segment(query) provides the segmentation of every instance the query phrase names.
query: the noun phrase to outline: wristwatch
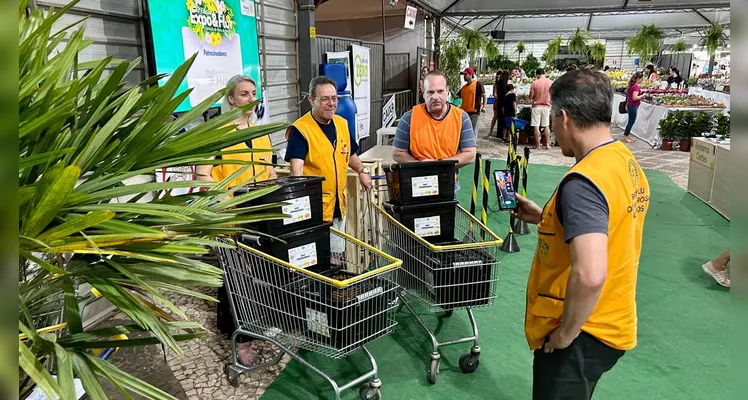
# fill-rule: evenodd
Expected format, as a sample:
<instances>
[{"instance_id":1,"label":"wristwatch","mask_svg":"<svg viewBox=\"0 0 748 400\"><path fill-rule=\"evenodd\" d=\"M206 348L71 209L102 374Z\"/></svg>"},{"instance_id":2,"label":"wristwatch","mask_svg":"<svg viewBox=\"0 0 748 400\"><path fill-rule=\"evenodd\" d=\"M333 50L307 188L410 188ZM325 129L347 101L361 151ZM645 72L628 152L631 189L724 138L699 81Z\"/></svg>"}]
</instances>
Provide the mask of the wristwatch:
<instances>
[{"instance_id":1,"label":"wristwatch","mask_svg":"<svg viewBox=\"0 0 748 400\"><path fill-rule=\"evenodd\" d=\"M359 170L358 174L363 174L361 173L368 174L369 174L369 169L365 167L360 171Z\"/></svg>"}]
</instances>

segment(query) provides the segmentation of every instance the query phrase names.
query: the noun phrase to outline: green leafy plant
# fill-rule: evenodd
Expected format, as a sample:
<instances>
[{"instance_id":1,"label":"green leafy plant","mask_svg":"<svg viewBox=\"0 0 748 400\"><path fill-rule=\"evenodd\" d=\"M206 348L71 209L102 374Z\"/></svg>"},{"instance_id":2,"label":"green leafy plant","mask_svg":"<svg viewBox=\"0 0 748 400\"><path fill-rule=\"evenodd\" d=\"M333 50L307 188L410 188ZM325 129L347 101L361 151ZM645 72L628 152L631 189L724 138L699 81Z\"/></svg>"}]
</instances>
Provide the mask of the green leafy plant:
<instances>
[{"instance_id":1,"label":"green leafy plant","mask_svg":"<svg viewBox=\"0 0 748 400\"><path fill-rule=\"evenodd\" d=\"M730 115L723 113L719 113L716 117L716 122L715 133L718 137L723 138L730 138Z\"/></svg>"},{"instance_id":2,"label":"green leafy plant","mask_svg":"<svg viewBox=\"0 0 748 400\"><path fill-rule=\"evenodd\" d=\"M695 119L695 114L691 112L678 111L679 114L676 118L677 121L675 126L677 138L682 139L687 139L694 136L695 127L694 123Z\"/></svg>"},{"instance_id":3,"label":"green leafy plant","mask_svg":"<svg viewBox=\"0 0 748 400\"><path fill-rule=\"evenodd\" d=\"M499 55L493 59L489 59L488 64L488 68L493 72L501 70L505 71L507 70L511 70L518 67L517 63L508 57L504 55Z\"/></svg>"},{"instance_id":4,"label":"green leafy plant","mask_svg":"<svg viewBox=\"0 0 748 400\"><path fill-rule=\"evenodd\" d=\"M699 46L703 49L707 51L710 56L708 74L711 75L714 66L714 62L716 54L716 50L727 45L729 38L725 31L725 26L723 25L714 24L699 32L702 36L699 42Z\"/></svg>"},{"instance_id":5,"label":"green leafy plant","mask_svg":"<svg viewBox=\"0 0 748 400\"><path fill-rule=\"evenodd\" d=\"M684 39L679 39L671 45L671 52L678 54L678 53L682 53L687 51L687 45Z\"/></svg>"},{"instance_id":6,"label":"green leafy plant","mask_svg":"<svg viewBox=\"0 0 748 400\"><path fill-rule=\"evenodd\" d=\"M605 60L606 52L606 45L599 42L594 42L589 47L589 55L591 59L595 62L602 62Z\"/></svg>"},{"instance_id":7,"label":"green leafy plant","mask_svg":"<svg viewBox=\"0 0 748 400\"><path fill-rule=\"evenodd\" d=\"M695 115L693 123L693 128L690 132L690 137L699 137L705 133L710 134L714 128L714 118L710 113L700 112Z\"/></svg>"},{"instance_id":8,"label":"green leafy plant","mask_svg":"<svg viewBox=\"0 0 748 400\"><path fill-rule=\"evenodd\" d=\"M522 54L526 51L526 47L525 43L521 40L517 43L516 48L516 52L518 55L517 63L520 64L521 62L521 58Z\"/></svg>"},{"instance_id":9,"label":"green leafy plant","mask_svg":"<svg viewBox=\"0 0 748 400\"><path fill-rule=\"evenodd\" d=\"M674 140L678 137L675 133L675 127L679 120L680 116L676 113L669 113L666 117L661 119L658 124L659 126L659 131L660 135L663 140Z\"/></svg>"},{"instance_id":10,"label":"green leafy plant","mask_svg":"<svg viewBox=\"0 0 748 400\"><path fill-rule=\"evenodd\" d=\"M629 55L636 54L642 59L643 63L648 62L652 57L660 51L661 46L661 42L664 37L664 31L653 24L651 25L643 25L641 29L637 31L636 35L626 41L627 49Z\"/></svg>"},{"instance_id":11,"label":"green leafy plant","mask_svg":"<svg viewBox=\"0 0 748 400\"><path fill-rule=\"evenodd\" d=\"M531 77L535 77L536 71L540 66L540 61L535 57L531 54L528 54L524 61L522 65L522 69L526 72L527 76Z\"/></svg>"},{"instance_id":12,"label":"green leafy plant","mask_svg":"<svg viewBox=\"0 0 748 400\"><path fill-rule=\"evenodd\" d=\"M439 65L440 70L446 74L450 91L456 91L461 87L460 76L462 60L468 55L468 51L462 39L461 38L440 41Z\"/></svg>"},{"instance_id":13,"label":"green leafy plant","mask_svg":"<svg viewBox=\"0 0 748 400\"><path fill-rule=\"evenodd\" d=\"M278 204L247 207L242 203L273 191L274 187L221 200L235 192L226 186L251 166L247 165L221 183L200 181L123 183L130 179L153 175L157 169L190 165L230 163L208 157L233 153L220 150L283 129L288 124L276 123L235 131L231 122L254 104L227 112L183 133L178 132L225 95L222 89L176 119L172 117L177 107L191 92L176 93L195 57L191 57L158 87L163 75L155 76L128 88L124 79L141 61L124 62L109 58L79 63L79 55L90 43L78 21L58 31L52 28L78 1L74 1L59 10L34 8L26 17L27 0L19 6L19 133L18 137L19 161L19 290L19 398L36 385L50 398L75 399L73 377L79 377L90 399L106 399L98 379L109 380L120 392L130 391L151 399L172 398L168 394L125 373L92 354L92 349L160 344L181 355L180 342L201 336L203 328L167 299L168 292L213 300L195 289L222 285L222 270L190 257L207 253L209 247L221 245L211 238L241 232L246 223L284 216L267 211ZM93 288L131 322L103 329L84 330L81 308L95 295L85 288ZM167 189L200 187L208 190L173 198L165 195ZM145 336L135 339L120 336L135 333Z\"/></svg>"},{"instance_id":14,"label":"green leafy plant","mask_svg":"<svg viewBox=\"0 0 748 400\"><path fill-rule=\"evenodd\" d=\"M545 51L542 57L543 61L545 61L547 65L551 65L557 58L561 46L563 41L561 36L549 41Z\"/></svg>"},{"instance_id":15,"label":"green leafy plant","mask_svg":"<svg viewBox=\"0 0 748 400\"><path fill-rule=\"evenodd\" d=\"M498 56L499 51L494 42L486 34L474 30L465 28L460 30L459 35L460 40L467 50L467 54L470 66L475 65L477 55L481 52L485 54L486 58L490 59Z\"/></svg>"},{"instance_id":16,"label":"green leafy plant","mask_svg":"<svg viewBox=\"0 0 748 400\"><path fill-rule=\"evenodd\" d=\"M589 50L587 42L591 39L589 33L585 29L581 28L577 28L569 39L568 44L568 49L571 54L577 54L585 57L589 55Z\"/></svg>"}]
</instances>

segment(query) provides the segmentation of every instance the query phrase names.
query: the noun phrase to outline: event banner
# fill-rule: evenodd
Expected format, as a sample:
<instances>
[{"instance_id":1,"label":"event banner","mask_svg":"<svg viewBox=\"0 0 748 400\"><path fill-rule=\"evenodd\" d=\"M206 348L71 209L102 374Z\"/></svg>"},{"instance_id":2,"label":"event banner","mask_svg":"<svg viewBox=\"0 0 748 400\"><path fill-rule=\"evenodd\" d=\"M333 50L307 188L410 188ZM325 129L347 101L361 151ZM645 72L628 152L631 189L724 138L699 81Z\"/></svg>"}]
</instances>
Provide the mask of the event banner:
<instances>
[{"instance_id":1,"label":"event banner","mask_svg":"<svg viewBox=\"0 0 748 400\"><path fill-rule=\"evenodd\" d=\"M196 60L176 93L182 93L189 88L193 89L190 95L177 108L177 112L187 111L217 91L223 88L231 77L238 74L246 75L256 82L258 94L262 93L255 7L255 2L251 0L149 0L148 5L157 73L171 74L188 58L197 53ZM220 101L213 105L220 106ZM165 83L166 77L161 83Z\"/></svg>"},{"instance_id":2,"label":"event banner","mask_svg":"<svg viewBox=\"0 0 748 400\"><path fill-rule=\"evenodd\" d=\"M371 99L370 82L370 50L369 48L356 45L352 45L353 85L353 97L357 108L356 121L357 138L360 140L370 135L370 103Z\"/></svg>"}]
</instances>

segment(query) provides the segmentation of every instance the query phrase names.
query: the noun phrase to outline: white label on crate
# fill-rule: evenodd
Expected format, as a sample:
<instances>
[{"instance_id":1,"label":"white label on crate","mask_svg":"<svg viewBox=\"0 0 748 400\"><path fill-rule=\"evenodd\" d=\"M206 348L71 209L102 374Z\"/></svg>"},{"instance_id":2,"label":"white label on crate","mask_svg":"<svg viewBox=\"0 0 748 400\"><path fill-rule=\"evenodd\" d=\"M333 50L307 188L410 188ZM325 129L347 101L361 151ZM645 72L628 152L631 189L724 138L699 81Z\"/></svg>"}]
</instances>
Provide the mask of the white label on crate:
<instances>
[{"instance_id":1,"label":"white label on crate","mask_svg":"<svg viewBox=\"0 0 748 400\"><path fill-rule=\"evenodd\" d=\"M298 267L305 268L316 265L318 260L316 246L315 242L288 249L289 263L293 265Z\"/></svg>"},{"instance_id":2,"label":"white label on crate","mask_svg":"<svg viewBox=\"0 0 748 400\"><path fill-rule=\"evenodd\" d=\"M307 307L306 310L306 317L308 330L325 336L330 338L329 326L327 316L326 314Z\"/></svg>"},{"instance_id":3,"label":"white label on crate","mask_svg":"<svg viewBox=\"0 0 748 400\"><path fill-rule=\"evenodd\" d=\"M368 299L384 292L383 287L379 286L374 289L367 292L361 294L357 296L357 301L362 302Z\"/></svg>"},{"instance_id":4,"label":"white label on crate","mask_svg":"<svg viewBox=\"0 0 748 400\"><path fill-rule=\"evenodd\" d=\"M416 234L421 237L437 236L441 235L440 216L433 216L431 217L418 218L414 219L414 230Z\"/></svg>"},{"instance_id":5,"label":"white label on crate","mask_svg":"<svg viewBox=\"0 0 748 400\"><path fill-rule=\"evenodd\" d=\"M428 176L416 177L412 178L412 196L415 197L433 196L439 194L439 188L438 175Z\"/></svg>"},{"instance_id":6,"label":"white label on crate","mask_svg":"<svg viewBox=\"0 0 748 400\"><path fill-rule=\"evenodd\" d=\"M287 215L290 217L283 219L283 224L286 225L310 219L311 217L311 208L309 195L299 198L283 201L291 204L286 205L282 207L282 213Z\"/></svg>"}]
</instances>

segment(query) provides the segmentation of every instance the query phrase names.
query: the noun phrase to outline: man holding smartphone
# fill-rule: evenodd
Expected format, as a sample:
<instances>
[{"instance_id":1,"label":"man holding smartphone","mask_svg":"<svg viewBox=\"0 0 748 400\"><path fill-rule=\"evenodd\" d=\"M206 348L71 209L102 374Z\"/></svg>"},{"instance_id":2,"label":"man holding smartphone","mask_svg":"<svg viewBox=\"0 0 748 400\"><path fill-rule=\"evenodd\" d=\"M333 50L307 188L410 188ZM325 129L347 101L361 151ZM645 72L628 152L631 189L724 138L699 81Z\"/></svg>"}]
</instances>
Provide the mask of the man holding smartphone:
<instances>
[{"instance_id":1,"label":"man holding smartphone","mask_svg":"<svg viewBox=\"0 0 748 400\"><path fill-rule=\"evenodd\" d=\"M574 70L566 73L554 82L550 90L552 101L551 116L558 144L565 156L575 157L576 163L566 174L543 210L534 202L517 195L518 207L512 213L513 217L538 225L538 242L528 281L525 332L529 346L534 352L533 377L533 399L590 399L600 377L612 368L626 351L635 348L637 340L637 320L635 294L644 220L648 209L650 192L647 179L635 158L624 144L613 139L610 133L613 93L611 83L606 75L590 70Z\"/></svg>"}]
</instances>

